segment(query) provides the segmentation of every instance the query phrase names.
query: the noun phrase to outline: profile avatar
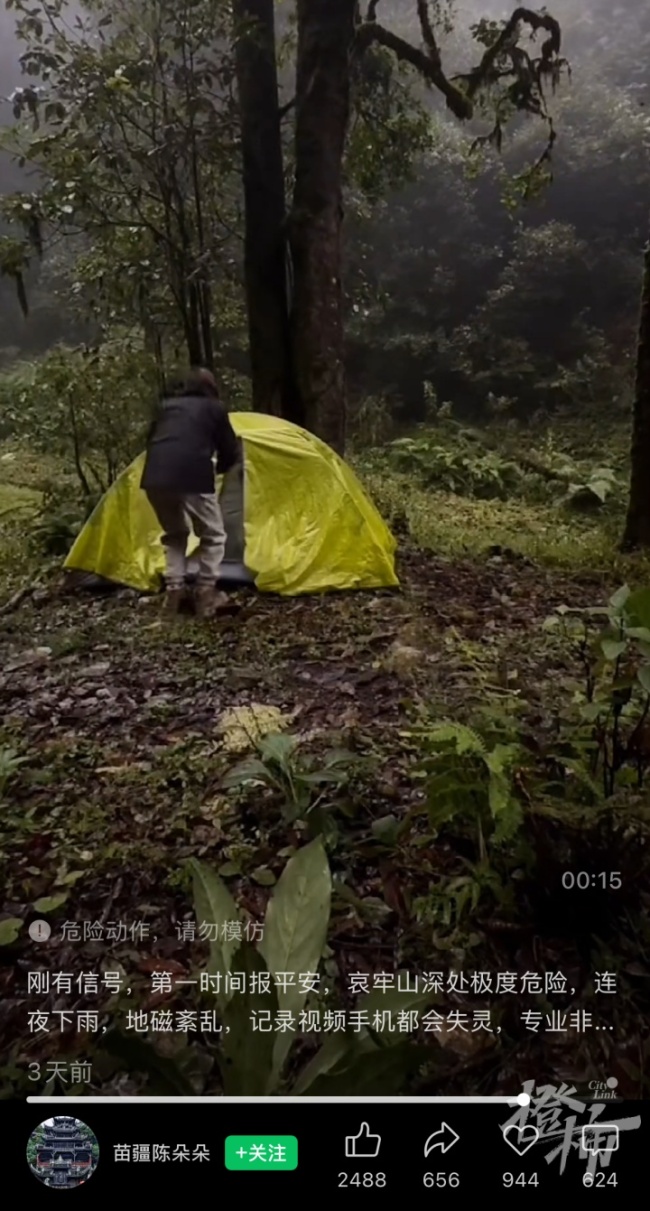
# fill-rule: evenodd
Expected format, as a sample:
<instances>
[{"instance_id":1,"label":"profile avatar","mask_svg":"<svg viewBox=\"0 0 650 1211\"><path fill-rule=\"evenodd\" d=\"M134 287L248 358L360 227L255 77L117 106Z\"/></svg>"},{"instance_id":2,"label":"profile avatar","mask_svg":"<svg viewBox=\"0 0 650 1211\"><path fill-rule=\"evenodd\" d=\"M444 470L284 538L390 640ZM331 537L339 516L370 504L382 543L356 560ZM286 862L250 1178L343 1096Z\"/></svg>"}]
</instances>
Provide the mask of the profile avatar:
<instances>
[{"instance_id":1,"label":"profile avatar","mask_svg":"<svg viewBox=\"0 0 650 1211\"><path fill-rule=\"evenodd\" d=\"M74 1188L86 1182L96 1169L99 1158L99 1146L95 1135L85 1123L73 1117L55 1117L42 1123L32 1132L27 1144L27 1161L32 1172L45 1186L61 1188Z\"/></svg>"}]
</instances>

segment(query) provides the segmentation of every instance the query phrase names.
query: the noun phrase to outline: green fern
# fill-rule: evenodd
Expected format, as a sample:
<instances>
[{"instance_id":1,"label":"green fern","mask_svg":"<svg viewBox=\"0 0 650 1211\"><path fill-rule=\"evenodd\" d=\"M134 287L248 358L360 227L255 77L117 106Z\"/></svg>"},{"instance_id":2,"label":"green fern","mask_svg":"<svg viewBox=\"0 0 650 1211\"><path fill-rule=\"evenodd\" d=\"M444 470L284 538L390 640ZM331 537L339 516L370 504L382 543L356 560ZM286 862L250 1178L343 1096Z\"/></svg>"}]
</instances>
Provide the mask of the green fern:
<instances>
[{"instance_id":1,"label":"green fern","mask_svg":"<svg viewBox=\"0 0 650 1211\"><path fill-rule=\"evenodd\" d=\"M495 826L492 836L492 844L501 844L512 839L518 832L523 821L523 812L520 804L513 794L513 777L514 767L519 763L521 756L520 747L514 743L507 745L498 745L486 756L485 761L489 776L488 795L489 806Z\"/></svg>"},{"instance_id":2,"label":"green fern","mask_svg":"<svg viewBox=\"0 0 650 1211\"><path fill-rule=\"evenodd\" d=\"M602 787L585 766L586 755L581 758L573 758L565 756L557 757L557 764L572 778L575 788L579 787L587 793L590 800L593 804L599 803L603 793ZM556 794L561 793L566 786L566 780L558 774L554 779L548 778L542 781L542 788Z\"/></svg>"},{"instance_id":3,"label":"green fern","mask_svg":"<svg viewBox=\"0 0 650 1211\"><path fill-rule=\"evenodd\" d=\"M435 745L447 743L455 743L457 755L472 753L485 758L488 751L485 741L475 730L466 725L452 721L447 721L426 730L427 739Z\"/></svg>"},{"instance_id":4,"label":"green fern","mask_svg":"<svg viewBox=\"0 0 650 1211\"><path fill-rule=\"evenodd\" d=\"M521 759L521 750L518 744L496 744L491 750L482 736L473 727L453 721L445 721L421 731L428 747L433 747L434 752L421 760L420 767L426 774L428 811L431 827L437 830L454 820L470 823L482 830L487 826L492 844L499 845L512 839L521 827L523 812L513 790L514 769Z\"/></svg>"}]
</instances>

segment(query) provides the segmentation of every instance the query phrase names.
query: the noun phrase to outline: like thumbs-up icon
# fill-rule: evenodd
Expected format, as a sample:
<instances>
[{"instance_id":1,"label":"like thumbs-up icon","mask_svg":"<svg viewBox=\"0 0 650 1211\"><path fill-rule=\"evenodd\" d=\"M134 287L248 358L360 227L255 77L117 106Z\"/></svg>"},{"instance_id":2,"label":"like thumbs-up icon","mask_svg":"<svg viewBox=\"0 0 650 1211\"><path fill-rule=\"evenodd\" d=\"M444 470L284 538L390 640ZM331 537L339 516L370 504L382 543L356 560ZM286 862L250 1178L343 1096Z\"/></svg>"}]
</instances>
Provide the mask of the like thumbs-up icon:
<instances>
[{"instance_id":1,"label":"like thumbs-up icon","mask_svg":"<svg viewBox=\"0 0 650 1211\"><path fill-rule=\"evenodd\" d=\"M345 1137L345 1151L346 1157L353 1158L375 1158L378 1156L381 1143L381 1136L370 1134L369 1125L365 1121L361 1126L359 1133L355 1136L351 1136Z\"/></svg>"}]
</instances>

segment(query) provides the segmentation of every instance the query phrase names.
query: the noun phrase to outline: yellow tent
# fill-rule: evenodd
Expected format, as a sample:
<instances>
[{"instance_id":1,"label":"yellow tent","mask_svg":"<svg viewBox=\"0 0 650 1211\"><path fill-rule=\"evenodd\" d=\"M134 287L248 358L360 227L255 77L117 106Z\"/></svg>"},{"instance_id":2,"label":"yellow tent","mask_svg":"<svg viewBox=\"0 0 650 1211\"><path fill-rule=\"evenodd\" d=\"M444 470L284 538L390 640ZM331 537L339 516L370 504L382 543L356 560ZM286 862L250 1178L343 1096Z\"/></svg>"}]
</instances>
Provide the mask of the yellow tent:
<instances>
[{"instance_id":1,"label":"yellow tent","mask_svg":"<svg viewBox=\"0 0 650 1211\"><path fill-rule=\"evenodd\" d=\"M228 540L222 573L224 581L251 581L259 590L287 595L337 590L395 587L399 583L395 573L395 540L349 467L329 447L303 429L274 417L257 413L233 413L230 420L243 445L244 476L226 476L219 486ZM65 561L65 568L78 570L145 592L159 587L164 566L160 527L140 484L144 455L136 459L111 487L82 530ZM192 538L188 556L197 548Z\"/></svg>"}]
</instances>

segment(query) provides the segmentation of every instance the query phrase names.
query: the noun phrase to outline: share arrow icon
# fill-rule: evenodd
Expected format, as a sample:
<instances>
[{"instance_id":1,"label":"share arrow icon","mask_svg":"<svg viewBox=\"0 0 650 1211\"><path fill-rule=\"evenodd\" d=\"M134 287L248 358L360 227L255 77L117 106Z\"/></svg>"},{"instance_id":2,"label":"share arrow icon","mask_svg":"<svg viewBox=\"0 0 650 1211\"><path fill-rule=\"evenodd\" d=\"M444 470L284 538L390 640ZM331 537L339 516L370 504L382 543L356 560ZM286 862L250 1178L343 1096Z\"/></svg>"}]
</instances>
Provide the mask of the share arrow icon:
<instances>
[{"instance_id":1,"label":"share arrow icon","mask_svg":"<svg viewBox=\"0 0 650 1211\"><path fill-rule=\"evenodd\" d=\"M442 1126L428 1137L424 1147L424 1156L428 1157L433 1150L439 1148L444 1155L449 1150L459 1141L459 1137L445 1121Z\"/></svg>"}]
</instances>

